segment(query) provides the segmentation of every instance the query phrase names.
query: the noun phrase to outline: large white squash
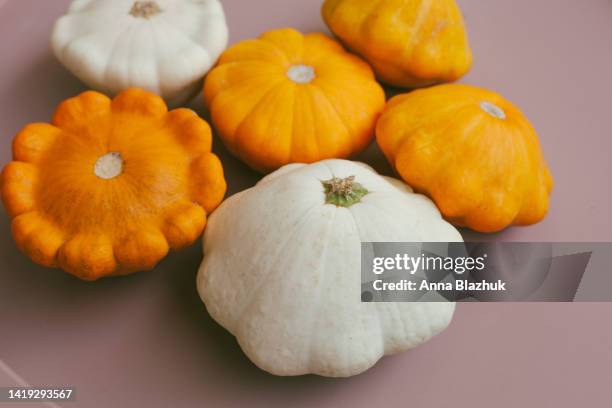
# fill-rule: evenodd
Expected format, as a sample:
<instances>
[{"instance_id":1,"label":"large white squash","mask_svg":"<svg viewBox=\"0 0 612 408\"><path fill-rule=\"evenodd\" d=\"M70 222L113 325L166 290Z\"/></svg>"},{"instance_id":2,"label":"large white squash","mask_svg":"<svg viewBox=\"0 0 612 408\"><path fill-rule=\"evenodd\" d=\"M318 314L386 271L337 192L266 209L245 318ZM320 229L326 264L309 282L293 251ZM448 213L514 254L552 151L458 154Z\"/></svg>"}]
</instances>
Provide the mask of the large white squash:
<instances>
[{"instance_id":1,"label":"large white squash","mask_svg":"<svg viewBox=\"0 0 612 408\"><path fill-rule=\"evenodd\" d=\"M216 61L228 43L228 32L223 8L218 0L160 0L146 1L124 0L73 0L67 14L56 22L52 36L52 47L57 58L74 74L92 88L108 94L115 94L129 87L142 88L161 95L170 105L175 106L186 102L200 90L203 78Z\"/></svg>"},{"instance_id":2,"label":"large white squash","mask_svg":"<svg viewBox=\"0 0 612 408\"><path fill-rule=\"evenodd\" d=\"M454 311L454 303L361 303L360 242L440 242L463 241L458 231L442 219L438 210L427 197L413 193L407 185L394 179L380 176L365 164L341 160L329 160L310 165L294 164L286 166L265 178L253 188L233 196L222 204L211 217L205 235L205 257L197 278L198 290L211 316L234 335L245 353L260 368L277 375L298 375L310 373L335 377L351 376L363 372L375 364L383 355L396 353L418 346L448 326Z\"/></svg>"}]
</instances>

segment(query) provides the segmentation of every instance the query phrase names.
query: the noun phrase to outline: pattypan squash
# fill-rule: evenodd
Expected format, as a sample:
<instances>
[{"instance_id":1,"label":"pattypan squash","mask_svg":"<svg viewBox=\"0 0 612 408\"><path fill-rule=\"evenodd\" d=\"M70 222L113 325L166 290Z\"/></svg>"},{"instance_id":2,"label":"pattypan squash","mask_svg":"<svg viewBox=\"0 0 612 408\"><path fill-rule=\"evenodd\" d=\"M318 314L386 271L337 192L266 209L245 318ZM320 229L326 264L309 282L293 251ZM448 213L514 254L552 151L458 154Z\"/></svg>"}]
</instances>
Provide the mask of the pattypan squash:
<instances>
[{"instance_id":1,"label":"pattypan squash","mask_svg":"<svg viewBox=\"0 0 612 408\"><path fill-rule=\"evenodd\" d=\"M381 86L376 82L371 68L359 58L346 52L340 44L327 36L319 33L303 34L291 28L266 32L259 38L238 43L223 53L217 66L206 78L204 94L213 122L226 146L233 154L258 171L268 173L290 163L310 163L329 158L346 158L362 151L373 141L376 122L385 105L385 95Z\"/></svg>"},{"instance_id":2,"label":"pattypan squash","mask_svg":"<svg viewBox=\"0 0 612 408\"><path fill-rule=\"evenodd\" d=\"M208 215L222 201L226 186L220 161L211 151L212 136L209 125L189 109L179 109L169 112L163 100L156 95L137 89L128 89L112 100L100 93L89 91L63 102L56 111L51 124L39 123L28 125L16 137L13 144L13 160L4 169L0 178L0 187L4 204L12 220L12 232L18 247L35 262L46 267L60 268L84 280L95 280L104 276L121 275L153 268L172 249L177 250L191 244L202 234Z\"/></svg>"},{"instance_id":3,"label":"pattypan squash","mask_svg":"<svg viewBox=\"0 0 612 408\"><path fill-rule=\"evenodd\" d=\"M457 80L468 72L472 63L472 55L461 11L454 0L325 0L322 10L323 18L333 33L337 36L351 49L366 59L372 66L381 80L393 86L411 88L426 87L437 83Z\"/></svg>"},{"instance_id":4,"label":"pattypan squash","mask_svg":"<svg viewBox=\"0 0 612 408\"><path fill-rule=\"evenodd\" d=\"M416 190L431 197L448 220L458 226L465 226L480 232L497 232L511 225L529 225L539 222L546 216L549 206L549 196L553 187L553 180L543 155L537 133L525 115L513 104L495 92L467 85L451 84L437 86L397 96L390 101L377 126L377 141L383 151L402 178Z\"/></svg>"},{"instance_id":5,"label":"pattypan squash","mask_svg":"<svg viewBox=\"0 0 612 408\"><path fill-rule=\"evenodd\" d=\"M199 92L203 78L216 61L228 43L228 31L222 6L218 0L153 0L149 1L129 0L73 0L67 14L56 22L52 35L52 47L57 58L75 75L92 88L107 94L115 94L129 87L138 87L161 95L170 106L177 106L186 102Z\"/></svg>"},{"instance_id":6,"label":"pattypan squash","mask_svg":"<svg viewBox=\"0 0 612 408\"><path fill-rule=\"evenodd\" d=\"M269 175L253 188L231 197L212 215L205 234L204 257L197 279L199 293L212 317L235 336L246 355L259 367L273 374L287 376L313 373L324 376L343 377L359 374L374 365L382 356L410 349L426 341L448 326L454 311L455 303L367 303L361 301L361 242L462 242L459 232L444 220L435 206L427 197L413 193L407 185L395 179L383 177L364 164L341 160L328 160L312 164L290 164Z\"/></svg>"}]
</instances>

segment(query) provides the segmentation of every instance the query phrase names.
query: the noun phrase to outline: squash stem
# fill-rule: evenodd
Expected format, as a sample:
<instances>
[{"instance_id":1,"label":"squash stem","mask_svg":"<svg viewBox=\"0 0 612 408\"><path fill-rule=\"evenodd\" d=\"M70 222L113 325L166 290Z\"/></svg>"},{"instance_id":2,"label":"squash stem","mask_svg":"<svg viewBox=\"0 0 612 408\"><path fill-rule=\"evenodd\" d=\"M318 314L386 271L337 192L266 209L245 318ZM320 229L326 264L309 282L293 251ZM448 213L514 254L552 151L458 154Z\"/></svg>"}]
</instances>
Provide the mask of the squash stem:
<instances>
[{"instance_id":1,"label":"squash stem","mask_svg":"<svg viewBox=\"0 0 612 408\"><path fill-rule=\"evenodd\" d=\"M149 19L154 16L162 12L162 10L158 3L154 1L135 1L129 13L131 15L136 18L140 18Z\"/></svg>"},{"instance_id":2,"label":"squash stem","mask_svg":"<svg viewBox=\"0 0 612 408\"><path fill-rule=\"evenodd\" d=\"M122 174L124 162L122 157L120 153L116 152L112 152L99 157L95 163L94 168L94 174L99 178L105 180L110 180L115 178Z\"/></svg>"},{"instance_id":3,"label":"squash stem","mask_svg":"<svg viewBox=\"0 0 612 408\"><path fill-rule=\"evenodd\" d=\"M363 197L369 193L369 191L359 183L355 182L355 176L351 176L343 179L334 177L330 180L322 181L324 187L326 198L326 204L331 204L340 207L348 208L355 204L359 203Z\"/></svg>"},{"instance_id":4,"label":"squash stem","mask_svg":"<svg viewBox=\"0 0 612 408\"><path fill-rule=\"evenodd\" d=\"M312 82L316 77L316 73L314 67L308 65L300 64L295 64L290 67L287 72L287 77L292 81L297 84L308 84Z\"/></svg>"},{"instance_id":5,"label":"squash stem","mask_svg":"<svg viewBox=\"0 0 612 408\"><path fill-rule=\"evenodd\" d=\"M480 104L481 109L488 114L498 119L502 120L506 119L506 114L504 110L502 108L491 102L486 101L482 101Z\"/></svg>"}]
</instances>

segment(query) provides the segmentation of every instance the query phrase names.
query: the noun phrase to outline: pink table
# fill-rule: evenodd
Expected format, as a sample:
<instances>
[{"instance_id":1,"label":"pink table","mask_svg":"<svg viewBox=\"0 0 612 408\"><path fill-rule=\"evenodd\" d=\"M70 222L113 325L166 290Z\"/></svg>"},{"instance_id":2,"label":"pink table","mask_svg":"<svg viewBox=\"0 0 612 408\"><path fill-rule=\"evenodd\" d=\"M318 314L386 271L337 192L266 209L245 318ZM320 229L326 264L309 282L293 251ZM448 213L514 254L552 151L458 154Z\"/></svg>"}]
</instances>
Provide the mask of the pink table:
<instances>
[{"instance_id":1,"label":"pink table","mask_svg":"<svg viewBox=\"0 0 612 408\"><path fill-rule=\"evenodd\" d=\"M402 355L385 359L366 374L343 381L316 377L276 378L260 371L244 357L232 337L213 322L196 295L194 279L202 255L199 245L168 258L154 272L88 284L59 272L36 267L18 252L10 239L8 218L0 213L0 359L30 384L76 385L78 407L140 407L249 406L258 407L355 406L470 407L609 407L612 402L612 327L610 323L612 304L461 304L449 331L425 345ZM475 68L465 81L497 90L523 108L541 134L543 147L556 181L549 218L537 226L512 229L487 238L466 231L466 239L495 239L525 241L612 241L612 165L608 155L612 148L610 129L612 84L612 1L540 0L462 0L476 58ZM11 138L25 123L48 120L59 101L86 89L56 62L47 45L52 22L65 10L68 0L0 0L0 164L9 161ZM318 13L321 0L224 0L233 41L254 36L267 29L290 26L306 31L325 30ZM224 163L232 194L253 185L259 177L225 153L217 140L216 148ZM362 157L385 173L390 170L375 146ZM0 372L0 386L14 383L15 379ZM191 107L206 116L200 98Z\"/></svg>"}]
</instances>

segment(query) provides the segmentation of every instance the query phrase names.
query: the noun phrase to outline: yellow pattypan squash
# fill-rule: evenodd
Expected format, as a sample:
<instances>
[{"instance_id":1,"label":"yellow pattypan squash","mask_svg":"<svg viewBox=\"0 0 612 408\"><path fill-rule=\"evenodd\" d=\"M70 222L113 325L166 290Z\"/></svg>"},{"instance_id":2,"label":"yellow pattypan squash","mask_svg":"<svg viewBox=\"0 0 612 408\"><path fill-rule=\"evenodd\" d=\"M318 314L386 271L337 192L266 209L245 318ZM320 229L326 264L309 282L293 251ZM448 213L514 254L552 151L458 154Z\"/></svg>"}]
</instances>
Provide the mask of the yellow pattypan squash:
<instances>
[{"instance_id":1,"label":"yellow pattypan squash","mask_svg":"<svg viewBox=\"0 0 612 408\"><path fill-rule=\"evenodd\" d=\"M337 36L350 48L365 58L372 66L381 80L393 86L412 88L429 86L437 83L457 80L468 72L472 63L472 56L461 12L454 0L326 0L321 11L325 21L333 33Z\"/></svg>"},{"instance_id":2,"label":"yellow pattypan squash","mask_svg":"<svg viewBox=\"0 0 612 408\"><path fill-rule=\"evenodd\" d=\"M517 107L496 93L466 85L453 84L438 86L395 97L389 103L377 126L377 140L388 159L405 181L416 190L427 194L434 200L445 217L455 225L468 227L481 232L495 232L512 225L528 225L541 221L547 213L553 181L542 153L537 134L528 120Z\"/></svg>"},{"instance_id":3,"label":"yellow pattypan squash","mask_svg":"<svg viewBox=\"0 0 612 408\"><path fill-rule=\"evenodd\" d=\"M253 168L262 172L269 172L289 163L297 162L310 163L329 158L345 158L360 152L373 140L375 124L386 103L383 88L376 82L371 68L359 58L346 52L339 43L319 33L304 35L294 29L283 29L265 33L259 38L238 43L223 53L217 66L208 76L205 82L205 99L220 137L231 152Z\"/></svg>"},{"instance_id":4,"label":"yellow pattypan squash","mask_svg":"<svg viewBox=\"0 0 612 408\"><path fill-rule=\"evenodd\" d=\"M203 231L208 213L220 204L226 189L221 163L211 151L211 132L207 123L190 110L180 109L169 112L163 100L156 95L137 89L128 89L112 100L102 94L89 91L62 103L57 110L51 124L40 123L28 125L16 137L13 144L14 160L4 168L1 178L2 200L12 220L13 235L18 247L36 263L49 267L60 267L70 273L87 280L151 269L171 250L185 247L197 239Z\"/></svg>"}]
</instances>

